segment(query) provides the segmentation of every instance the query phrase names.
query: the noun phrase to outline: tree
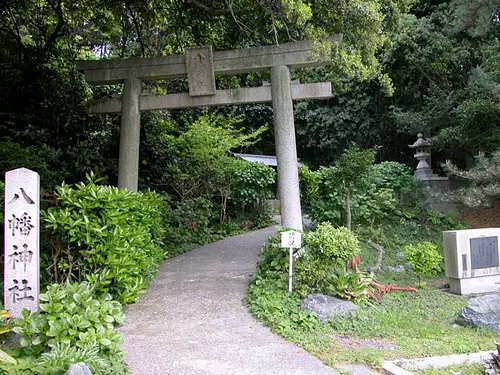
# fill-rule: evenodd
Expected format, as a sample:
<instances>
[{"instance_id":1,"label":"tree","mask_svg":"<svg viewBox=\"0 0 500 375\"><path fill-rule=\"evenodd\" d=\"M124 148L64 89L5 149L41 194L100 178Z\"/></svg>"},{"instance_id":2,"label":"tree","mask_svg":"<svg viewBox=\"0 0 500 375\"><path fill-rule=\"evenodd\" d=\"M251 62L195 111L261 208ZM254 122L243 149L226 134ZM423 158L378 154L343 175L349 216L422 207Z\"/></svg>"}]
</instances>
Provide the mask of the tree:
<instances>
[{"instance_id":1,"label":"tree","mask_svg":"<svg viewBox=\"0 0 500 375\"><path fill-rule=\"evenodd\" d=\"M351 193L353 188L362 184L364 179L372 170L375 159L375 149L367 149L363 150L353 144L347 149L345 150L335 164L335 168L333 174L334 179L345 189L345 197L346 225L347 229L351 230Z\"/></svg>"},{"instance_id":2,"label":"tree","mask_svg":"<svg viewBox=\"0 0 500 375\"><path fill-rule=\"evenodd\" d=\"M495 198L500 197L500 150L496 150L489 158L482 151L475 159L475 164L470 170L461 170L449 160L443 166L450 174L457 176L468 181L469 186L450 193L445 198L449 200L457 201L469 207L489 206Z\"/></svg>"}]
</instances>

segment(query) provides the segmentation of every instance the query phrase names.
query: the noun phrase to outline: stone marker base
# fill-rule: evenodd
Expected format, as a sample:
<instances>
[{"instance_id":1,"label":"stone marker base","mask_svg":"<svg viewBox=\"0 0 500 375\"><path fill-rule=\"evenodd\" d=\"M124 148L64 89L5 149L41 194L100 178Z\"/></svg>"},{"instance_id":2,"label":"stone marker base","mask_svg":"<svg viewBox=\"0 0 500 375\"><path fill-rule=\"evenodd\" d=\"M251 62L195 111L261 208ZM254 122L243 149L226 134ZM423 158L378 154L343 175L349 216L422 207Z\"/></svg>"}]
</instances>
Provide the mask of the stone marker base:
<instances>
[{"instance_id":1,"label":"stone marker base","mask_svg":"<svg viewBox=\"0 0 500 375\"><path fill-rule=\"evenodd\" d=\"M460 295L476 293L481 293L496 292L500 290L500 275L494 275L492 276L486 276L470 278L460 279L450 278L450 291L451 293Z\"/></svg>"}]
</instances>

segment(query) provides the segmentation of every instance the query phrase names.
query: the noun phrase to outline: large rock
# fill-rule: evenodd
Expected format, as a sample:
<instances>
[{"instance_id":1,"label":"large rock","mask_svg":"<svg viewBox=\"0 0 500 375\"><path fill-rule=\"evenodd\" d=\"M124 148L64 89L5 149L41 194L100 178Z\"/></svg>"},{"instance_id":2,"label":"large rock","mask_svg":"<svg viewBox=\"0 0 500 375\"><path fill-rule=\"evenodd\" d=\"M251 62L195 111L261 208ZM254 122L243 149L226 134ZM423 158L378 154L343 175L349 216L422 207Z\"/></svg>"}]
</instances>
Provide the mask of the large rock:
<instances>
[{"instance_id":1,"label":"large rock","mask_svg":"<svg viewBox=\"0 0 500 375\"><path fill-rule=\"evenodd\" d=\"M79 363L70 365L69 369L68 369L64 375L92 375L90 370L85 363L81 362Z\"/></svg>"},{"instance_id":2,"label":"large rock","mask_svg":"<svg viewBox=\"0 0 500 375\"><path fill-rule=\"evenodd\" d=\"M491 295L487 295L470 299L468 303L458 315L457 320L461 325L469 326L488 329L496 332L500 332L500 296L496 294Z\"/></svg>"},{"instance_id":3,"label":"large rock","mask_svg":"<svg viewBox=\"0 0 500 375\"><path fill-rule=\"evenodd\" d=\"M338 299L330 296L318 294L307 295L307 298L301 300L300 304L303 309L316 313L319 322L324 323L330 321L334 321L340 317L348 317L352 311L359 309L357 305L352 302Z\"/></svg>"}]
</instances>

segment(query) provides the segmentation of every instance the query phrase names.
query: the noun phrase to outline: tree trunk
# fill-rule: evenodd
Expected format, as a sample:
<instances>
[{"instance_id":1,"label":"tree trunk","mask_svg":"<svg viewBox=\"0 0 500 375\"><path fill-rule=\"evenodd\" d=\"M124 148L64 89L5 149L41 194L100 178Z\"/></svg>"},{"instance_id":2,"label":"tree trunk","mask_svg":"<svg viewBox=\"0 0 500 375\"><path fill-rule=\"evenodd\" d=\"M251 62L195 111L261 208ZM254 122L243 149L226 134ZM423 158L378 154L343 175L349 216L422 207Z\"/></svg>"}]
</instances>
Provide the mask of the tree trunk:
<instances>
[{"instance_id":1,"label":"tree trunk","mask_svg":"<svg viewBox=\"0 0 500 375\"><path fill-rule=\"evenodd\" d=\"M351 216L350 197L350 190L348 187L346 194L346 228L349 230L351 230Z\"/></svg>"}]
</instances>

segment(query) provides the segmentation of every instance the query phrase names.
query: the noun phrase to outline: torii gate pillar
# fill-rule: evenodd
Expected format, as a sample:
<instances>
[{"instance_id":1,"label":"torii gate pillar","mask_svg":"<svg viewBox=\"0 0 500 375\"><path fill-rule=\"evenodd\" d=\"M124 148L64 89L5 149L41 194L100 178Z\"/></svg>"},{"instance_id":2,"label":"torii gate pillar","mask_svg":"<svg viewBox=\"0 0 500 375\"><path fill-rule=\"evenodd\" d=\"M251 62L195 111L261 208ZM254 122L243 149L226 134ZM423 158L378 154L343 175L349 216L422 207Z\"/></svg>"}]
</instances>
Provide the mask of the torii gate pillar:
<instances>
[{"instance_id":1,"label":"torii gate pillar","mask_svg":"<svg viewBox=\"0 0 500 375\"><path fill-rule=\"evenodd\" d=\"M124 80L120 136L119 158L118 173L118 187L127 189L133 191L137 191L138 186L140 131L140 121L139 98L141 91L141 81L136 78L128 78Z\"/></svg>"},{"instance_id":2,"label":"torii gate pillar","mask_svg":"<svg viewBox=\"0 0 500 375\"><path fill-rule=\"evenodd\" d=\"M84 72L87 82L94 84L112 84L124 82L123 98L113 98L94 103L90 107L90 113L121 113L121 126L118 181L118 186L136 191L138 186L139 147L140 141L140 111L160 109L174 109L210 106L272 102L274 114L278 178L282 215L282 225L298 230L302 230L302 223L292 100L331 97L331 82L293 85L290 78L290 68L302 68L316 66L326 62L313 54L314 47L312 42L303 41L283 44L279 46L256 47L239 50L212 52L211 46L188 49L186 56L169 56L147 59L81 61L77 62L77 69ZM244 88L233 90L216 90L215 76L230 75L271 69L271 86ZM151 95L141 95L141 82L160 80L186 78L189 83L189 94ZM329 39L334 43L340 43L342 35L335 35Z\"/></svg>"},{"instance_id":3,"label":"torii gate pillar","mask_svg":"<svg viewBox=\"0 0 500 375\"><path fill-rule=\"evenodd\" d=\"M290 71L287 66L281 65L271 67L271 82L275 137L278 175L278 187L280 202L282 223L280 225L302 231L302 221L299 184L297 161L296 143L293 110L293 104L291 92L291 80Z\"/></svg>"}]
</instances>

